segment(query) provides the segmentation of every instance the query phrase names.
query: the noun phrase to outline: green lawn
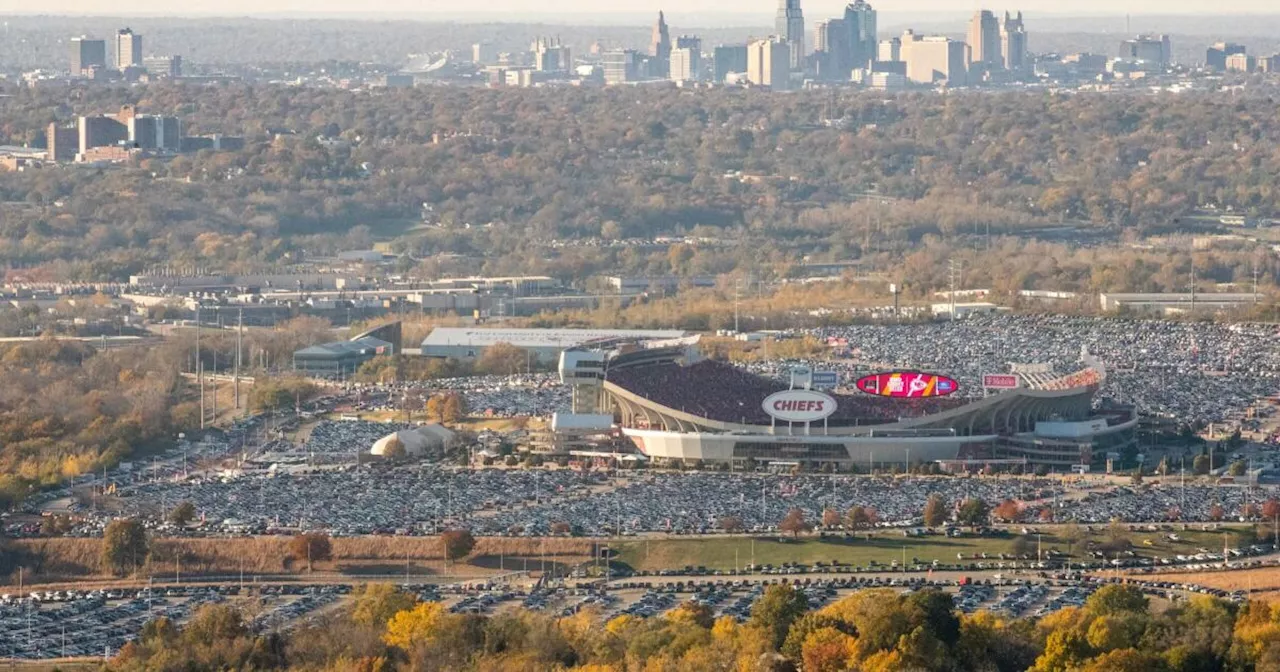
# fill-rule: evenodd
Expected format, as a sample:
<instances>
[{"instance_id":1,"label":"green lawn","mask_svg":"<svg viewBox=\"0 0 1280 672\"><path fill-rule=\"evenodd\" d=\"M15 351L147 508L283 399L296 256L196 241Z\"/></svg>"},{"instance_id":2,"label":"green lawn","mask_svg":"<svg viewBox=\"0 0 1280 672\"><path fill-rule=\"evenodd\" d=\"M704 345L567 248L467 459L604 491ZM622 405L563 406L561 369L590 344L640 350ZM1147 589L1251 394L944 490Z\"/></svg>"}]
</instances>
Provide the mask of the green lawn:
<instances>
[{"instance_id":1,"label":"green lawn","mask_svg":"<svg viewBox=\"0 0 1280 672\"><path fill-rule=\"evenodd\" d=\"M755 563L778 565L789 562L811 564L820 561L867 566L873 561L885 565L902 560L904 552L908 563L914 558L925 564L937 560L942 564L956 563L958 552L964 555L963 563L982 562L972 557L985 552L997 563L999 553L1013 554L1016 537L972 537L948 538L944 536L908 538L892 531L849 540L839 537L818 538L812 536L783 540L773 537L712 537L681 539L629 540L612 544L619 552L618 560L640 570L672 569L687 566L703 566L713 569L730 569L750 563L754 549ZM1136 553L1141 556L1154 557L1196 553L1199 547L1218 552L1223 548L1223 532L1179 532L1181 541L1171 543L1163 533L1130 533L1129 537ZM1105 533L1098 531L1087 535L1085 542L1075 544L1070 555L1080 561L1088 557L1083 544L1103 542ZM1068 542L1045 533L1041 540L1041 549L1046 553L1052 549L1065 554L1068 550ZM1232 529L1225 532L1231 539L1231 546L1235 548L1240 529ZM1032 555L1036 552L1036 540L1034 534L1024 544Z\"/></svg>"}]
</instances>

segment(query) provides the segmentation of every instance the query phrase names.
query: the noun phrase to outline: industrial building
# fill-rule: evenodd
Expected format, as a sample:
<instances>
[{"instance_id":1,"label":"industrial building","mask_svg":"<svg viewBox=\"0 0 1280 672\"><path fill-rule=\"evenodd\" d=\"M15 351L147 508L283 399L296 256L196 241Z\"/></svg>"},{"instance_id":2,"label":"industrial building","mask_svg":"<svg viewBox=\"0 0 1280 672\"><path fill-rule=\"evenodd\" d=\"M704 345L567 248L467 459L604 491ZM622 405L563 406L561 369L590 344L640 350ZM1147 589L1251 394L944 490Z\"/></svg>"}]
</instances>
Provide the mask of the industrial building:
<instances>
[{"instance_id":1,"label":"industrial building","mask_svg":"<svg viewBox=\"0 0 1280 672\"><path fill-rule=\"evenodd\" d=\"M1099 295L1101 310L1106 311L1114 311L1122 309L1151 310L1169 313L1188 312L1198 310L1218 311L1239 308L1257 303L1260 297L1252 293L1105 293Z\"/></svg>"},{"instance_id":2,"label":"industrial building","mask_svg":"<svg viewBox=\"0 0 1280 672\"><path fill-rule=\"evenodd\" d=\"M353 340L336 342L309 347L296 351L293 355L294 369L312 376L323 377L339 377L353 374L365 363L378 356L391 355L395 354L394 346L389 342L370 337L361 337Z\"/></svg>"},{"instance_id":3,"label":"industrial building","mask_svg":"<svg viewBox=\"0 0 1280 672\"><path fill-rule=\"evenodd\" d=\"M680 338L686 335L685 331L671 330L564 329L500 329L437 327L422 341L421 354L428 357L456 359L466 361L473 360L483 355L485 349L499 343L506 343L530 351L531 357L541 363L555 363L564 350L592 342L613 339L642 339L659 340Z\"/></svg>"}]
</instances>

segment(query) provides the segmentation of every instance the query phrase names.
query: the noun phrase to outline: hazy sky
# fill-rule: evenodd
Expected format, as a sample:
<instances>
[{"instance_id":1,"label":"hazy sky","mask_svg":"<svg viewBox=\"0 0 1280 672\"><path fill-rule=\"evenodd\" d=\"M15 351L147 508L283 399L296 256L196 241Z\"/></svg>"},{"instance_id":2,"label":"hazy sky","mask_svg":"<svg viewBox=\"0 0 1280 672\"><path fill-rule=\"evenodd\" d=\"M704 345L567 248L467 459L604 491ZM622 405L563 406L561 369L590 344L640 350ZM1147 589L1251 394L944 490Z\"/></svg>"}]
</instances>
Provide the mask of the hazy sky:
<instances>
[{"instance_id":1,"label":"hazy sky","mask_svg":"<svg viewBox=\"0 0 1280 672\"><path fill-rule=\"evenodd\" d=\"M665 9L674 15L711 14L756 14L767 16L777 4L776 0L366 0L134 0L120 4L100 0L0 0L0 13L47 14L67 13L109 15L136 14L167 15L189 14L222 15L306 14L329 13L421 15L460 18L464 13L491 14L494 20L518 20L522 17L562 14L589 13L597 16L610 13L631 14ZM1018 9L1034 12L1080 15L1107 13L1280 13L1276 0L1227 0L1209 5L1199 0L1073 0L1067 4L1059 0L1005 0L1001 3L976 0L871 0L878 9L893 12L937 11L966 12L981 6L999 10ZM836 15L846 0L804 0L806 14L815 18Z\"/></svg>"}]
</instances>

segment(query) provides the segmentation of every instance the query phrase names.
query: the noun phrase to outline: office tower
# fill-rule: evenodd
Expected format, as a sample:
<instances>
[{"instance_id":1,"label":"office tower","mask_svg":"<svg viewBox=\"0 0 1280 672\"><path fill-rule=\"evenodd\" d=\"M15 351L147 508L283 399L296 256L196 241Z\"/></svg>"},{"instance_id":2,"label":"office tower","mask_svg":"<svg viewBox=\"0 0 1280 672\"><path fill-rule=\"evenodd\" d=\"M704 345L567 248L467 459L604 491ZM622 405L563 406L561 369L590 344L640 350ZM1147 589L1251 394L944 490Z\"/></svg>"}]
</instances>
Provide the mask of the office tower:
<instances>
[{"instance_id":1,"label":"office tower","mask_svg":"<svg viewBox=\"0 0 1280 672\"><path fill-rule=\"evenodd\" d=\"M181 137L180 122L178 118L155 115L134 115L123 120L128 130L128 141L132 146L144 149L153 149L167 150L176 152L180 149Z\"/></svg>"},{"instance_id":2,"label":"office tower","mask_svg":"<svg viewBox=\"0 0 1280 672\"><path fill-rule=\"evenodd\" d=\"M1014 18L1007 11L1000 23L999 30L1001 45L1001 53L1004 68L1013 71L1022 70L1027 64L1027 38L1021 10Z\"/></svg>"},{"instance_id":3,"label":"office tower","mask_svg":"<svg viewBox=\"0 0 1280 672\"><path fill-rule=\"evenodd\" d=\"M878 46L877 62L901 62L902 40L896 37L887 40L881 41Z\"/></svg>"},{"instance_id":4,"label":"office tower","mask_svg":"<svg viewBox=\"0 0 1280 672\"><path fill-rule=\"evenodd\" d=\"M702 48L702 43L701 38L695 35L681 35L676 38L675 44L675 48L691 48L701 52Z\"/></svg>"},{"instance_id":5,"label":"office tower","mask_svg":"<svg viewBox=\"0 0 1280 672\"><path fill-rule=\"evenodd\" d=\"M998 69L1003 67L999 26L998 22L994 14L988 10L981 10L976 12L971 20L968 31L967 43L970 49L971 64L975 66L983 66L990 69Z\"/></svg>"},{"instance_id":6,"label":"office tower","mask_svg":"<svg viewBox=\"0 0 1280 672\"><path fill-rule=\"evenodd\" d=\"M1257 60L1253 57L1245 53L1235 53L1225 58L1225 70L1230 72L1249 73L1257 70Z\"/></svg>"},{"instance_id":7,"label":"office tower","mask_svg":"<svg viewBox=\"0 0 1280 672\"><path fill-rule=\"evenodd\" d=\"M544 38L538 38L531 47L534 57L534 69L539 72L558 72L572 69L571 53L568 47L562 44L558 39Z\"/></svg>"},{"instance_id":8,"label":"office tower","mask_svg":"<svg viewBox=\"0 0 1280 672\"><path fill-rule=\"evenodd\" d=\"M805 46L805 32L803 14L800 0L780 0L776 18L775 30L778 36L789 45L790 51L789 61L791 69L796 70L802 69L806 55Z\"/></svg>"},{"instance_id":9,"label":"office tower","mask_svg":"<svg viewBox=\"0 0 1280 672\"><path fill-rule=\"evenodd\" d=\"M818 68L817 76L821 79L831 81L849 81L852 63L848 41L849 35L843 19L832 19L818 22L815 27L815 48L817 55L816 63Z\"/></svg>"},{"instance_id":10,"label":"office tower","mask_svg":"<svg viewBox=\"0 0 1280 672\"><path fill-rule=\"evenodd\" d=\"M1170 64L1172 60L1170 39L1168 35L1140 35L1133 39L1122 42L1119 51L1120 59L1136 60L1166 65Z\"/></svg>"},{"instance_id":11,"label":"office tower","mask_svg":"<svg viewBox=\"0 0 1280 672\"><path fill-rule=\"evenodd\" d=\"M684 35L676 38L675 46L670 53L669 78L676 81L700 81L702 77L702 58L701 39L696 36Z\"/></svg>"},{"instance_id":12,"label":"office tower","mask_svg":"<svg viewBox=\"0 0 1280 672\"><path fill-rule=\"evenodd\" d=\"M849 47L849 61L848 65L850 69L869 69L877 58L877 12L864 0L857 0L846 7L843 22L848 33L847 40Z\"/></svg>"},{"instance_id":13,"label":"office tower","mask_svg":"<svg viewBox=\"0 0 1280 672\"><path fill-rule=\"evenodd\" d=\"M1233 55L1246 53L1246 47L1242 45L1231 43L1219 42L1207 49L1206 54L1206 66L1221 71L1226 70L1226 62L1228 57Z\"/></svg>"},{"instance_id":14,"label":"office tower","mask_svg":"<svg viewBox=\"0 0 1280 672\"><path fill-rule=\"evenodd\" d=\"M142 35L136 34L129 28L125 28L118 31L116 37L116 59L115 66L118 71L133 67L143 67L143 55Z\"/></svg>"},{"instance_id":15,"label":"office tower","mask_svg":"<svg viewBox=\"0 0 1280 672\"><path fill-rule=\"evenodd\" d=\"M637 67L640 55L635 50L625 49L608 50L602 56L603 73L606 84L616 84L636 81L638 78Z\"/></svg>"},{"instance_id":16,"label":"office tower","mask_svg":"<svg viewBox=\"0 0 1280 672\"><path fill-rule=\"evenodd\" d=\"M112 146L128 140L129 135L127 125L114 118L102 115L94 116L80 116L79 121L79 153L84 155L90 148Z\"/></svg>"},{"instance_id":17,"label":"office tower","mask_svg":"<svg viewBox=\"0 0 1280 672\"><path fill-rule=\"evenodd\" d=\"M70 39L70 69L72 76L78 77L86 75L88 71L95 67L106 67L107 61L105 40L90 39L84 36Z\"/></svg>"},{"instance_id":18,"label":"office tower","mask_svg":"<svg viewBox=\"0 0 1280 672\"><path fill-rule=\"evenodd\" d=\"M792 45L780 37L753 41L748 46L747 73L749 82L757 85L770 87L775 90L784 91L790 88L791 57L793 53Z\"/></svg>"},{"instance_id":19,"label":"office tower","mask_svg":"<svg viewBox=\"0 0 1280 672\"><path fill-rule=\"evenodd\" d=\"M922 37L909 31L902 37L901 54L906 66L906 78L915 83L926 84L945 84L949 86L964 86L967 82L968 62L967 57L967 44L941 36Z\"/></svg>"},{"instance_id":20,"label":"office tower","mask_svg":"<svg viewBox=\"0 0 1280 672\"><path fill-rule=\"evenodd\" d=\"M654 58L651 67L654 76L665 79L668 75L670 68L670 58L672 47L668 26L665 21L664 13L660 11L658 18L653 28L650 55Z\"/></svg>"},{"instance_id":21,"label":"office tower","mask_svg":"<svg viewBox=\"0 0 1280 672\"><path fill-rule=\"evenodd\" d=\"M499 59L499 53L497 47L489 42L480 42L472 44L472 62L479 65L488 65L496 63Z\"/></svg>"},{"instance_id":22,"label":"office tower","mask_svg":"<svg viewBox=\"0 0 1280 672\"><path fill-rule=\"evenodd\" d=\"M713 77L715 83L724 83L728 75L732 73L747 73L748 59L748 45L720 45L713 50Z\"/></svg>"},{"instance_id":23,"label":"office tower","mask_svg":"<svg viewBox=\"0 0 1280 672\"><path fill-rule=\"evenodd\" d=\"M74 161L78 149L79 135L78 128L74 126L62 127L55 122L49 124L46 133L47 158L51 161Z\"/></svg>"},{"instance_id":24,"label":"office tower","mask_svg":"<svg viewBox=\"0 0 1280 672\"><path fill-rule=\"evenodd\" d=\"M181 56L173 55L175 56L151 56L143 58L143 67L150 75L162 77L181 77Z\"/></svg>"},{"instance_id":25,"label":"office tower","mask_svg":"<svg viewBox=\"0 0 1280 672\"><path fill-rule=\"evenodd\" d=\"M669 78L676 81L700 81L702 68L700 51L689 47L677 47L671 51Z\"/></svg>"}]
</instances>

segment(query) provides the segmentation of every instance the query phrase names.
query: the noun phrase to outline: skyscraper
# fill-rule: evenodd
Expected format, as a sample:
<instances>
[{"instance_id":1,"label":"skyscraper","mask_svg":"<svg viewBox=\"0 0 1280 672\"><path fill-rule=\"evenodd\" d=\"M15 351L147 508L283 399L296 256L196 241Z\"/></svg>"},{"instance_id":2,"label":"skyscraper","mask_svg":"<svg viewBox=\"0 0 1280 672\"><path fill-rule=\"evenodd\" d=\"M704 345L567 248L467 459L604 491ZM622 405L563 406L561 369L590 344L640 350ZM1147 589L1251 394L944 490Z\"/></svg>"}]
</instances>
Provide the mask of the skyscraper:
<instances>
[{"instance_id":1,"label":"skyscraper","mask_svg":"<svg viewBox=\"0 0 1280 672\"><path fill-rule=\"evenodd\" d=\"M1226 71L1226 60L1229 56L1246 53L1246 47L1242 45L1231 43L1219 42L1208 48L1206 52L1206 65L1219 71Z\"/></svg>"},{"instance_id":2,"label":"skyscraper","mask_svg":"<svg viewBox=\"0 0 1280 672\"><path fill-rule=\"evenodd\" d=\"M136 34L129 28L125 28L118 31L116 37L116 69L123 70L133 67L143 67L143 54L142 35Z\"/></svg>"},{"instance_id":3,"label":"skyscraper","mask_svg":"<svg viewBox=\"0 0 1280 672\"><path fill-rule=\"evenodd\" d=\"M93 67L106 67L107 61L105 40L87 38L82 36L70 39L70 69L72 76L82 76Z\"/></svg>"},{"instance_id":4,"label":"skyscraper","mask_svg":"<svg viewBox=\"0 0 1280 672\"><path fill-rule=\"evenodd\" d=\"M905 65L907 79L915 83L928 84L945 84L952 87L963 86L967 83L967 75L966 44L941 36L932 36L924 37L907 30L901 41L901 55Z\"/></svg>"},{"instance_id":5,"label":"skyscraper","mask_svg":"<svg viewBox=\"0 0 1280 672\"><path fill-rule=\"evenodd\" d=\"M790 67L793 71L802 69L806 55L805 46L805 32L803 14L800 0L780 0L776 21L775 29L778 36L790 46Z\"/></svg>"},{"instance_id":6,"label":"skyscraper","mask_svg":"<svg viewBox=\"0 0 1280 672\"><path fill-rule=\"evenodd\" d=\"M721 45L714 48L713 55L713 78L715 83L723 84L730 73L746 73L748 69L748 45Z\"/></svg>"},{"instance_id":7,"label":"skyscraper","mask_svg":"<svg viewBox=\"0 0 1280 672\"><path fill-rule=\"evenodd\" d=\"M670 53L669 78L676 81L700 81L702 77L702 52L701 39L697 36L683 35L676 38L674 47Z\"/></svg>"},{"instance_id":8,"label":"skyscraper","mask_svg":"<svg viewBox=\"0 0 1280 672\"><path fill-rule=\"evenodd\" d=\"M664 13L660 11L652 32L652 38L650 55L654 58L653 73L656 77L664 78L669 75L670 67L670 56L672 48L668 26L665 21Z\"/></svg>"},{"instance_id":9,"label":"skyscraper","mask_svg":"<svg viewBox=\"0 0 1280 672\"><path fill-rule=\"evenodd\" d=\"M1014 19L1007 11L1000 23L1001 52L1004 66L1007 70L1015 71L1023 69L1026 65L1027 41L1027 35L1023 21L1022 11L1019 11Z\"/></svg>"},{"instance_id":10,"label":"skyscraper","mask_svg":"<svg viewBox=\"0 0 1280 672\"><path fill-rule=\"evenodd\" d=\"M793 45L778 37L767 39L757 40L750 43L747 50L747 70L748 80L753 84L770 87L775 90L788 90L790 86L791 56L794 52Z\"/></svg>"},{"instance_id":11,"label":"skyscraper","mask_svg":"<svg viewBox=\"0 0 1280 672\"><path fill-rule=\"evenodd\" d=\"M602 55L603 74L606 84L619 84L639 80L638 72L639 54L634 50L615 49L607 51Z\"/></svg>"},{"instance_id":12,"label":"skyscraper","mask_svg":"<svg viewBox=\"0 0 1280 672\"><path fill-rule=\"evenodd\" d=\"M843 23L848 33L847 40L849 47L849 61L847 65L850 69L870 68L876 59L878 42L877 35L877 13L866 0L857 0L846 6Z\"/></svg>"},{"instance_id":13,"label":"skyscraper","mask_svg":"<svg viewBox=\"0 0 1280 672\"><path fill-rule=\"evenodd\" d=\"M969 26L967 37L967 43L970 49L970 63L975 66L984 66L991 69L1003 69L1003 58L1001 52L1000 27L995 15L990 10L980 10L974 14Z\"/></svg>"},{"instance_id":14,"label":"skyscraper","mask_svg":"<svg viewBox=\"0 0 1280 672\"><path fill-rule=\"evenodd\" d=\"M818 22L815 27L815 49L818 54L817 63L819 79L831 81L849 81L852 67L848 40L849 33L842 18Z\"/></svg>"},{"instance_id":15,"label":"skyscraper","mask_svg":"<svg viewBox=\"0 0 1280 672\"><path fill-rule=\"evenodd\" d=\"M1168 35L1139 35L1135 39L1123 41L1120 46L1119 55L1120 59L1136 60L1164 65L1172 63L1171 43Z\"/></svg>"}]
</instances>

